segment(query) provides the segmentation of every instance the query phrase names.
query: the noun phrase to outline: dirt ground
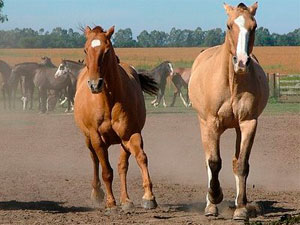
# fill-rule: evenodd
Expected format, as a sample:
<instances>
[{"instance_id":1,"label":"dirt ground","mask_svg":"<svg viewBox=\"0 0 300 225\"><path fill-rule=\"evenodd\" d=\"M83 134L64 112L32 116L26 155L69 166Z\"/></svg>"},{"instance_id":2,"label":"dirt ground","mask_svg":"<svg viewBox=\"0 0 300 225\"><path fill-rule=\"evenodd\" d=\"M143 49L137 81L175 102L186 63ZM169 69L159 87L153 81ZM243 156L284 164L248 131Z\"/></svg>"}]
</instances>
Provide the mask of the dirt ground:
<instances>
[{"instance_id":1,"label":"dirt ground","mask_svg":"<svg viewBox=\"0 0 300 225\"><path fill-rule=\"evenodd\" d=\"M90 199L92 172L92 163L82 135L75 125L72 114L52 114L44 115L33 113L2 112L0 118L0 224L169 224L212 224L216 225L227 224L240 224L231 220L232 216L235 194L235 185L231 167L231 159L234 152L235 136L233 130L229 130L222 136L221 151L223 162L220 178L224 193L224 202L219 206L220 216L216 219L206 219L204 213L207 178L197 119L195 113L177 114L149 114L143 133L145 145L145 150L148 156L150 172L154 186L153 190L159 205L157 209L149 211L144 210L139 206L143 192L139 170L134 159L131 156L128 178L129 194L135 205L135 210L130 212L124 212L120 210L114 213L110 213L105 210L103 204L99 207L94 207ZM292 114L284 115L264 115L260 118L257 133L250 160L250 174L248 180L248 199L257 210L257 217L251 218L250 222L282 220L290 215L300 215L300 116ZM119 199L119 179L117 169L119 146L111 146L110 151L110 160L113 167L115 177L113 186L116 199Z\"/></svg>"}]
</instances>

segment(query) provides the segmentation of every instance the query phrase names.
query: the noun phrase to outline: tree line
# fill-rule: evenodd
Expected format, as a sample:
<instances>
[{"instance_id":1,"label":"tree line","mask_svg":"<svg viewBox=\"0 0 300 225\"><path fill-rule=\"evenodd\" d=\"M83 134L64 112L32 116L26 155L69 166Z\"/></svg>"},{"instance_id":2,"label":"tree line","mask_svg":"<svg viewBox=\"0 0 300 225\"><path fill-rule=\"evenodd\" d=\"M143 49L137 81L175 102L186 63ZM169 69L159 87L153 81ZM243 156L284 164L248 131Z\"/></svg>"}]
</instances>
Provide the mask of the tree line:
<instances>
[{"instance_id":1,"label":"tree line","mask_svg":"<svg viewBox=\"0 0 300 225\"><path fill-rule=\"evenodd\" d=\"M221 44L224 40L226 32L219 28L204 31L199 27L194 30L186 29L180 29L172 28L169 33L162 31L154 30L150 32L143 30L134 40L132 31L130 28L120 29L113 35L113 43L115 47L207 47ZM64 29L60 27L57 27L50 32L43 29L37 31L30 28L17 29L5 31L0 29L0 48L80 48L84 46L85 40L84 34L81 32L76 32L72 29ZM300 28L286 34L282 34L270 33L267 28L259 27L256 32L255 46L300 46Z\"/></svg>"}]
</instances>

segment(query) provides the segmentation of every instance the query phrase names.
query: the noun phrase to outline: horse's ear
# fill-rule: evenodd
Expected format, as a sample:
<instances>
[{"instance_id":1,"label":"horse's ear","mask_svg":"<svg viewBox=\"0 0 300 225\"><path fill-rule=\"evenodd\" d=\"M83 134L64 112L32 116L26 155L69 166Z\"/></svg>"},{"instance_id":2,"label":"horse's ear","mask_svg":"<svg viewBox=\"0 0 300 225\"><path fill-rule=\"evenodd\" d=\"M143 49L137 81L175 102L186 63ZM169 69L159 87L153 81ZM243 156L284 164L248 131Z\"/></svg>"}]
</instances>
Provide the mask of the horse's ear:
<instances>
[{"instance_id":1,"label":"horse's ear","mask_svg":"<svg viewBox=\"0 0 300 225\"><path fill-rule=\"evenodd\" d=\"M249 8L249 12L254 16L255 16L257 8L258 8L258 2L256 2L251 6Z\"/></svg>"},{"instance_id":2,"label":"horse's ear","mask_svg":"<svg viewBox=\"0 0 300 225\"><path fill-rule=\"evenodd\" d=\"M110 39L114 32L115 26L113 26L107 30L106 35L109 39Z\"/></svg>"},{"instance_id":3,"label":"horse's ear","mask_svg":"<svg viewBox=\"0 0 300 225\"><path fill-rule=\"evenodd\" d=\"M224 8L228 16L232 11L233 11L234 7L229 5L225 3L224 4Z\"/></svg>"},{"instance_id":4,"label":"horse's ear","mask_svg":"<svg viewBox=\"0 0 300 225\"><path fill-rule=\"evenodd\" d=\"M84 32L86 37L87 37L90 32L91 32L91 28L88 26L86 27Z\"/></svg>"}]
</instances>

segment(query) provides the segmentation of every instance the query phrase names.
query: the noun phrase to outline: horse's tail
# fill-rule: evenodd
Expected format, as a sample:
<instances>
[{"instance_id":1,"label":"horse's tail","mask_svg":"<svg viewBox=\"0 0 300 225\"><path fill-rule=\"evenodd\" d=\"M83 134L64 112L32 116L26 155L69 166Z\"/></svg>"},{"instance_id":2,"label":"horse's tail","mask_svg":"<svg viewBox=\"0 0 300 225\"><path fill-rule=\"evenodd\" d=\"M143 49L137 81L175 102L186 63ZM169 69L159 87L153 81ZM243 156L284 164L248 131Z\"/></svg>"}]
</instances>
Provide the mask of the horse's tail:
<instances>
[{"instance_id":1,"label":"horse's tail","mask_svg":"<svg viewBox=\"0 0 300 225\"><path fill-rule=\"evenodd\" d=\"M150 95L157 95L158 91L159 90L158 85L154 79L142 73L138 73L139 78L142 90L146 93Z\"/></svg>"}]
</instances>

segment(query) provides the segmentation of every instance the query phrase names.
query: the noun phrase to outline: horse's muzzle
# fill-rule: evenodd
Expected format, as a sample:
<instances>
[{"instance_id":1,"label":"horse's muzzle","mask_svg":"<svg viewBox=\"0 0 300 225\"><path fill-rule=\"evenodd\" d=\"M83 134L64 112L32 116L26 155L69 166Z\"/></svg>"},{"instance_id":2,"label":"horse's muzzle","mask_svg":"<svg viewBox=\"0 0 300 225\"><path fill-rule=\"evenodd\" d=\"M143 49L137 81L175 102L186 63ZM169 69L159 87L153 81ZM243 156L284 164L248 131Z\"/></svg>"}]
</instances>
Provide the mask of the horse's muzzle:
<instances>
[{"instance_id":1,"label":"horse's muzzle","mask_svg":"<svg viewBox=\"0 0 300 225\"><path fill-rule=\"evenodd\" d=\"M248 56L241 58L236 57L238 56L233 56L232 60L234 68L235 73L246 73L248 70L249 63L250 61L250 57Z\"/></svg>"},{"instance_id":2,"label":"horse's muzzle","mask_svg":"<svg viewBox=\"0 0 300 225\"><path fill-rule=\"evenodd\" d=\"M88 86L93 94L97 94L101 92L103 87L104 81L104 79L103 78L99 78L96 80L91 80L89 79L87 83L88 83Z\"/></svg>"}]
</instances>

